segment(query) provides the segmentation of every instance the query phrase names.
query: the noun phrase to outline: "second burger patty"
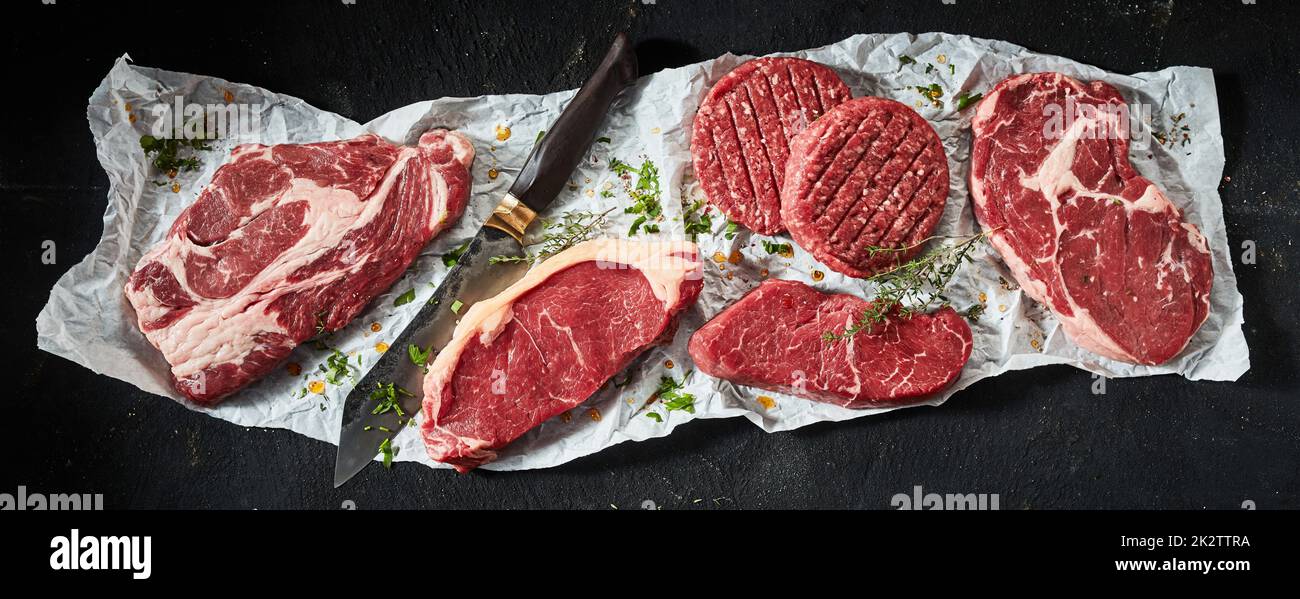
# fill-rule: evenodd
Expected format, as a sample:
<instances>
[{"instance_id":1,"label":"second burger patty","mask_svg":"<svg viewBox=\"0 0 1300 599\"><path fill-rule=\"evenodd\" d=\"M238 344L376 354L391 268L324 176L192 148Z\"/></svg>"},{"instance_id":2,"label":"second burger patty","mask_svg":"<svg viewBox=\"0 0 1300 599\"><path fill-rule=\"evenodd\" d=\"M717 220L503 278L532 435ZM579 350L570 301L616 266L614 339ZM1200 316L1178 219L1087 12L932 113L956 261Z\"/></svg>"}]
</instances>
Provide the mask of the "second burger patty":
<instances>
[{"instance_id":1,"label":"second burger patty","mask_svg":"<svg viewBox=\"0 0 1300 599\"><path fill-rule=\"evenodd\" d=\"M913 257L920 249L921 242L931 235L943 212L949 189L949 169L940 138L925 119L903 103L876 97L862 97L841 104L793 139L781 197L781 218L796 243L832 269L849 276L866 277Z\"/></svg>"}]
</instances>

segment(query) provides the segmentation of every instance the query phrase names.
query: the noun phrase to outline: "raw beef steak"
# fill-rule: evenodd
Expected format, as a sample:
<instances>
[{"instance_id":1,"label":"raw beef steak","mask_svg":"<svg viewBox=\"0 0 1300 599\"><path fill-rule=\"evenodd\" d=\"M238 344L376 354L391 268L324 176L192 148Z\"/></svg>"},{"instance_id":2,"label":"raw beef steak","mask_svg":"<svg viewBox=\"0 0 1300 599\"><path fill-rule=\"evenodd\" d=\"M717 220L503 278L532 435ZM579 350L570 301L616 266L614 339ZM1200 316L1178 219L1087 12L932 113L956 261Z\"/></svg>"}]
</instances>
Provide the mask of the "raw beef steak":
<instances>
[{"instance_id":1,"label":"raw beef steak","mask_svg":"<svg viewBox=\"0 0 1300 599\"><path fill-rule=\"evenodd\" d=\"M797 281L768 279L700 328L689 340L688 350L697 368L706 374L735 383L853 408L886 407L910 404L942 390L958 378L972 351L972 334L966 322L950 307L908 318L894 315L881 324L841 340L829 341L822 337L826 332L839 332L855 322L871 303L849 294L826 294Z\"/></svg>"},{"instance_id":2,"label":"raw beef steak","mask_svg":"<svg viewBox=\"0 0 1300 599\"><path fill-rule=\"evenodd\" d=\"M695 172L709 200L733 221L761 234L772 235L784 230L780 215L780 194L787 160L789 141L825 113L851 96L849 89L832 69L821 64L797 58L760 58L742 64L717 82L703 100L694 120L691 146Z\"/></svg>"},{"instance_id":3,"label":"raw beef steak","mask_svg":"<svg viewBox=\"0 0 1300 599\"><path fill-rule=\"evenodd\" d=\"M1128 114L1121 94L1103 81L1085 84L1055 72L1015 76L998 84L981 103L972 121L974 139L970 185L977 217L1026 294L1054 311L1067 335L1084 349L1124 362L1159 365L1180 353L1208 315L1212 276L1211 256L1198 227L1183 221L1180 212L1154 183L1139 175L1129 162Z\"/></svg>"},{"instance_id":4,"label":"raw beef steak","mask_svg":"<svg viewBox=\"0 0 1300 599\"><path fill-rule=\"evenodd\" d=\"M591 240L560 253L535 267L525 277L495 297L473 305L458 324L450 343L437 355L425 379L421 429L430 457L465 472L494 459L498 450L537 425L582 403L647 348L672 339L679 313L695 302L702 287L701 268L693 243Z\"/></svg>"},{"instance_id":5,"label":"raw beef steak","mask_svg":"<svg viewBox=\"0 0 1300 599\"><path fill-rule=\"evenodd\" d=\"M781 216L795 242L827 266L848 276L865 277L915 256L942 216L949 189L949 171L943 145L931 125L911 108L886 98L862 97L841 104L793 140L781 200ZM909 248L903 251L878 252L872 248Z\"/></svg>"},{"instance_id":6,"label":"raw beef steak","mask_svg":"<svg viewBox=\"0 0 1300 599\"><path fill-rule=\"evenodd\" d=\"M295 347L311 337L343 327L400 276L429 240L461 216L471 187L468 167L475 153L469 142L457 134L438 129L424 134L415 147L396 146L372 135L332 143L238 146L195 202L180 214L165 238L142 257L124 290L137 315L139 328L170 364L175 389L197 404L211 405L274 369Z\"/></svg>"}]
</instances>

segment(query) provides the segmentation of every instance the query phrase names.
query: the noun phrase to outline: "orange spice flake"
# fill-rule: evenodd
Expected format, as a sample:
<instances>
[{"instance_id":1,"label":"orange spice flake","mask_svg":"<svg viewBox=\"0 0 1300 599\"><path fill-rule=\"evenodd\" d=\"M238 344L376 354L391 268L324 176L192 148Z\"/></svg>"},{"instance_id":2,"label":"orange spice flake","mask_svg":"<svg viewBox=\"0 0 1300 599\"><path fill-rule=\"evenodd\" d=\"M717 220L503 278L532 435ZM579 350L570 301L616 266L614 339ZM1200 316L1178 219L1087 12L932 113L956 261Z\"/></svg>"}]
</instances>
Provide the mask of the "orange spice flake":
<instances>
[{"instance_id":1,"label":"orange spice flake","mask_svg":"<svg viewBox=\"0 0 1300 599\"><path fill-rule=\"evenodd\" d=\"M716 252L712 257L713 261L720 264L726 262L729 258L721 252Z\"/></svg>"},{"instance_id":2,"label":"orange spice flake","mask_svg":"<svg viewBox=\"0 0 1300 599\"><path fill-rule=\"evenodd\" d=\"M380 322L375 322L370 325L370 331L377 333L382 330L382 326Z\"/></svg>"},{"instance_id":3,"label":"orange spice flake","mask_svg":"<svg viewBox=\"0 0 1300 599\"><path fill-rule=\"evenodd\" d=\"M322 381L314 380L309 383L308 389L313 393L318 394L323 394L325 390L325 385Z\"/></svg>"},{"instance_id":4,"label":"orange spice flake","mask_svg":"<svg viewBox=\"0 0 1300 599\"><path fill-rule=\"evenodd\" d=\"M561 420L566 423L571 422L572 418L570 411L564 411L560 416Z\"/></svg>"},{"instance_id":5,"label":"orange spice flake","mask_svg":"<svg viewBox=\"0 0 1300 599\"><path fill-rule=\"evenodd\" d=\"M294 376L295 377L300 375L302 371L301 365L295 362L291 362L286 365L286 370L290 376Z\"/></svg>"},{"instance_id":6,"label":"orange spice flake","mask_svg":"<svg viewBox=\"0 0 1300 599\"><path fill-rule=\"evenodd\" d=\"M231 103L234 99L234 94L229 90L224 90L223 96L226 103Z\"/></svg>"},{"instance_id":7,"label":"orange spice flake","mask_svg":"<svg viewBox=\"0 0 1300 599\"><path fill-rule=\"evenodd\" d=\"M505 126L498 124L495 128L495 135L497 140L501 142L507 141L511 136L511 130L509 126Z\"/></svg>"},{"instance_id":8,"label":"orange spice flake","mask_svg":"<svg viewBox=\"0 0 1300 599\"><path fill-rule=\"evenodd\" d=\"M987 302L987 294L984 292L980 292L978 296L980 303L984 303Z\"/></svg>"},{"instance_id":9,"label":"orange spice flake","mask_svg":"<svg viewBox=\"0 0 1300 599\"><path fill-rule=\"evenodd\" d=\"M671 369L675 366L674 362L670 359L669 359L664 362L664 364L667 369Z\"/></svg>"},{"instance_id":10,"label":"orange spice flake","mask_svg":"<svg viewBox=\"0 0 1300 599\"><path fill-rule=\"evenodd\" d=\"M487 171L487 175L490 180L496 180L499 175L499 170L495 168L491 168Z\"/></svg>"},{"instance_id":11,"label":"orange spice flake","mask_svg":"<svg viewBox=\"0 0 1300 599\"><path fill-rule=\"evenodd\" d=\"M819 282L823 280L825 276L825 273L819 270L813 270L811 273L812 280L815 282Z\"/></svg>"},{"instance_id":12,"label":"orange spice flake","mask_svg":"<svg viewBox=\"0 0 1300 599\"><path fill-rule=\"evenodd\" d=\"M375 344L374 348L377 352L381 354L385 352L389 349L389 345L383 342L379 342Z\"/></svg>"},{"instance_id":13,"label":"orange spice flake","mask_svg":"<svg viewBox=\"0 0 1300 599\"><path fill-rule=\"evenodd\" d=\"M594 408L590 408L587 414L590 419L594 422L601 422L601 414L598 410Z\"/></svg>"},{"instance_id":14,"label":"orange spice flake","mask_svg":"<svg viewBox=\"0 0 1300 599\"><path fill-rule=\"evenodd\" d=\"M740 263L743 259L742 254L738 251L733 250L728 257L728 262L734 265Z\"/></svg>"},{"instance_id":15,"label":"orange spice flake","mask_svg":"<svg viewBox=\"0 0 1300 599\"><path fill-rule=\"evenodd\" d=\"M771 397L763 395L757 396L757 401L762 405L765 410L770 410L776 406L775 400Z\"/></svg>"}]
</instances>

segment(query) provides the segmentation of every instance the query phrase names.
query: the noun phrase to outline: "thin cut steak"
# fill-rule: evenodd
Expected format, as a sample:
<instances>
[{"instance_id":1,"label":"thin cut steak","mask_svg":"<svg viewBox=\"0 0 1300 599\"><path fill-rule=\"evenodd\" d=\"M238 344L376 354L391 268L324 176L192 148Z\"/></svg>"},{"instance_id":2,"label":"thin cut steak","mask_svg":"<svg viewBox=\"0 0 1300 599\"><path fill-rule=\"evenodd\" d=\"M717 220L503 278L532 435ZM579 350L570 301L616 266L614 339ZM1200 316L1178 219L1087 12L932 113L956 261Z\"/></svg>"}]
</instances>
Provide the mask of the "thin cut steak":
<instances>
[{"instance_id":1,"label":"thin cut steak","mask_svg":"<svg viewBox=\"0 0 1300 599\"><path fill-rule=\"evenodd\" d=\"M797 281L768 279L708 322L690 338L688 350L697 368L706 374L735 383L853 408L888 407L914 403L947 387L958 378L972 351L972 336L968 324L948 306L935 312L907 317L894 315L869 330L861 331L845 340L828 341L822 336L827 332L839 332L856 321L871 303L849 294L826 294Z\"/></svg>"},{"instance_id":2,"label":"thin cut steak","mask_svg":"<svg viewBox=\"0 0 1300 599\"><path fill-rule=\"evenodd\" d=\"M1051 308L1069 337L1085 349L1116 360L1142 364L1162 364L1179 354L1207 317L1212 280L1211 257L1204 237L1151 181L1139 175L1130 163L1127 114L1121 94L1103 81L1086 84L1054 72L1015 76L998 84L981 103L972 121L974 136L970 185L977 217L984 229L994 231L990 239L1027 295Z\"/></svg>"},{"instance_id":3,"label":"thin cut steak","mask_svg":"<svg viewBox=\"0 0 1300 599\"><path fill-rule=\"evenodd\" d=\"M425 379L421 429L430 457L465 472L496 458L498 450L546 420L579 405L647 348L672 339L680 313L695 302L702 287L701 270L694 244L595 240L585 242L549 258L499 295L473 305L458 324L450 343L438 354Z\"/></svg>"},{"instance_id":4,"label":"thin cut steak","mask_svg":"<svg viewBox=\"0 0 1300 599\"><path fill-rule=\"evenodd\" d=\"M691 145L695 172L709 200L733 221L762 234L775 234L785 230L780 214L780 199L790 140L833 107L850 98L850 90L832 69L818 63L796 58L761 58L746 62L723 77L708 92L694 119Z\"/></svg>"},{"instance_id":5,"label":"thin cut steak","mask_svg":"<svg viewBox=\"0 0 1300 599\"><path fill-rule=\"evenodd\" d=\"M343 328L375 296L385 291L404 271L431 238L459 218L464 209L471 184L468 169L475 153L469 142L458 134L436 129L424 134L416 147L397 146L373 135L333 143L238 146L192 205L180 214L164 240L144 254L124 289L144 335L169 361L175 389L197 404L212 405L274 369L297 345L319 334Z\"/></svg>"},{"instance_id":6,"label":"thin cut steak","mask_svg":"<svg viewBox=\"0 0 1300 599\"><path fill-rule=\"evenodd\" d=\"M875 97L861 97L841 104L793 140L781 200L781 216L794 241L827 266L848 276L865 277L913 257L932 233L943 212L949 190L949 173L946 156L938 135L925 119L902 103ZM903 251L874 252L872 248L907 249Z\"/></svg>"}]
</instances>

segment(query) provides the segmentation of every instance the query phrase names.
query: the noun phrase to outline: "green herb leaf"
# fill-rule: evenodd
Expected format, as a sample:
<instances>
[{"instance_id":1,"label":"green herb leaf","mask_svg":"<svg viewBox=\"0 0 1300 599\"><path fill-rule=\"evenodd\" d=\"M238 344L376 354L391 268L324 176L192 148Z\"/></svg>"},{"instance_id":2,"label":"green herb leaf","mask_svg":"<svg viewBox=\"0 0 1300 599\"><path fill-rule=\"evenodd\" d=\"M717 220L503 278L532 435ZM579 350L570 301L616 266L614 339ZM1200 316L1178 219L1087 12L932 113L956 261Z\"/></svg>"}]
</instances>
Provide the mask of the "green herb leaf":
<instances>
[{"instance_id":1,"label":"green herb leaf","mask_svg":"<svg viewBox=\"0 0 1300 599\"><path fill-rule=\"evenodd\" d=\"M793 252L792 246L788 243L779 243L766 240L761 241L763 249L770 255L776 254L787 255Z\"/></svg>"},{"instance_id":2,"label":"green herb leaf","mask_svg":"<svg viewBox=\"0 0 1300 599\"><path fill-rule=\"evenodd\" d=\"M418 345L412 344L408 344L408 356L413 364L422 368L427 372L427 363L429 358L433 351L432 345L426 350L422 350Z\"/></svg>"},{"instance_id":3,"label":"green herb leaf","mask_svg":"<svg viewBox=\"0 0 1300 599\"><path fill-rule=\"evenodd\" d=\"M459 300L455 300L450 307L451 311L455 314L459 314L460 310L463 306L463 302Z\"/></svg>"},{"instance_id":4,"label":"green herb leaf","mask_svg":"<svg viewBox=\"0 0 1300 599\"><path fill-rule=\"evenodd\" d=\"M444 265L449 268L453 267L458 264L458 261L468 247L469 241L443 255L441 258Z\"/></svg>"},{"instance_id":5,"label":"green herb leaf","mask_svg":"<svg viewBox=\"0 0 1300 599\"><path fill-rule=\"evenodd\" d=\"M933 83L928 86L916 86L916 88L935 108L941 108L945 105L940 99L943 95L943 88L937 83Z\"/></svg>"},{"instance_id":6,"label":"green herb leaf","mask_svg":"<svg viewBox=\"0 0 1300 599\"><path fill-rule=\"evenodd\" d=\"M967 309L961 312L962 316L963 316L973 323L978 321L980 317L984 312L986 308L985 304L975 303L967 308Z\"/></svg>"},{"instance_id":7,"label":"green herb leaf","mask_svg":"<svg viewBox=\"0 0 1300 599\"><path fill-rule=\"evenodd\" d=\"M900 66L912 64L916 64L916 60L911 57L903 54L900 58Z\"/></svg>"},{"instance_id":8,"label":"green herb leaf","mask_svg":"<svg viewBox=\"0 0 1300 599\"><path fill-rule=\"evenodd\" d=\"M972 95L966 92L961 92L956 98L955 106L958 111L964 110L971 105L979 102L983 98L982 93L977 93Z\"/></svg>"},{"instance_id":9,"label":"green herb leaf","mask_svg":"<svg viewBox=\"0 0 1300 599\"><path fill-rule=\"evenodd\" d=\"M726 226L724 235L725 239L730 240L734 239L738 233L740 229L740 225L732 221L728 220Z\"/></svg>"},{"instance_id":10,"label":"green herb leaf","mask_svg":"<svg viewBox=\"0 0 1300 599\"><path fill-rule=\"evenodd\" d=\"M651 411L652 412L647 412L646 416L651 419L659 423L663 423L663 419L659 413Z\"/></svg>"},{"instance_id":11,"label":"green herb leaf","mask_svg":"<svg viewBox=\"0 0 1300 599\"><path fill-rule=\"evenodd\" d=\"M391 444L391 438L386 438L379 447L378 453L383 455L383 463L385 468L391 469L393 459L398 452L398 448L393 447Z\"/></svg>"},{"instance_id":12,"label":"green herb leaf","mask_svg":"<svg viewBox=\"0 0 1300 599\"><path fill-rule=\"evenodd\" d=\"M608 137L603 136L598 138L595 141L598 143L610 143L611 139Z\"/></svg>"},{"instance_id":13,"label":"green herb leaf","mask_svg":"<svg viewBox=\"0 0 1300 599\"><path fill-rule=\"evenodd\" d=\"M347 356L335 348L332 353L319 368L325 373L324 377L327 382L333 385L337 385L342 383L344 377L355 378L354 368L348 360Z\"/></svg>"},{"instance_id":14,"label":"green herb leaf","mask_svg":"<svg viewBox=\"0 0 1300 599\"><path fill-rule=\"evenodd\" d=\"M690 413L695 413L694 405L695 399L694 395L681 391L693 372L688 372L679 383L670 377L663 376L655 393L667 411L684 411Z\"/></svg>"},{"instance_id":15,"label":"green herb leaf","mask_svg":"<svg viewBox=\"0 0 1300 599\"><path fill-rule=\"evenodd\" d=\"M399 395L414 396L409 392L391 382L386 384L382 384L376 383L376 390L370 394L370 399L378 402L376 406L372 411L372 415L378 415L394 411L400 419L407 417L400 406Z\"/></svg>"},{"instance_id":16,"label":"green herb leaf","mask_svg":"<svg viewBox=\"0 0 1300 599\"><path fill-rule=\"evenodd\" d=\"M415 299L415 290L413 288L398 296L393 303L394 306L401 306L411 302Z\"/></svg>"},{"instance_id":17,"label":"green herb leaf","mask_svg":"<svg viewBox=\"0 0 1300 599\"><path fill-rule=\"evenodd\" d=\"M182 150L205 151L211 149L206 139L185 139L157 138L151 135L142 135L139 141L141 147L147 157L152 156L151 162L156 169L167 174L169 178L174 178L178 173L197 170L201 164L195 156L182 156Z\"/></svg>"},{"instance_id":18,"label":"green herb leaf","mask_svg":"<svg viewBox=\"0 0 1300 599\"><path fill-rule=\"evenodd\" d=\"M631 237L636 235L639 228L647 219L646 215L641 215L636 219L630 227L628 232L628 236Z\"/></svg>"}]
</instances>

